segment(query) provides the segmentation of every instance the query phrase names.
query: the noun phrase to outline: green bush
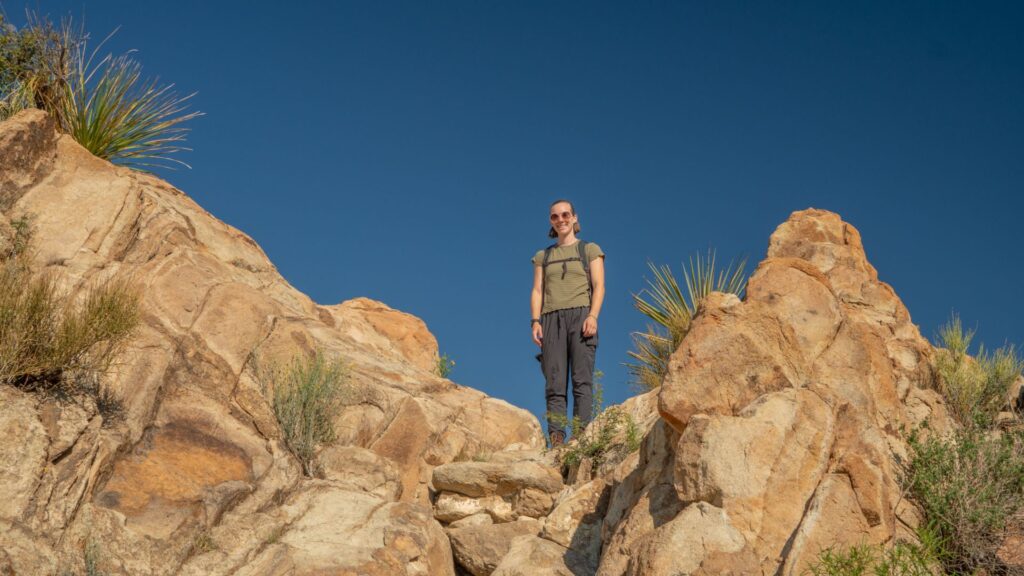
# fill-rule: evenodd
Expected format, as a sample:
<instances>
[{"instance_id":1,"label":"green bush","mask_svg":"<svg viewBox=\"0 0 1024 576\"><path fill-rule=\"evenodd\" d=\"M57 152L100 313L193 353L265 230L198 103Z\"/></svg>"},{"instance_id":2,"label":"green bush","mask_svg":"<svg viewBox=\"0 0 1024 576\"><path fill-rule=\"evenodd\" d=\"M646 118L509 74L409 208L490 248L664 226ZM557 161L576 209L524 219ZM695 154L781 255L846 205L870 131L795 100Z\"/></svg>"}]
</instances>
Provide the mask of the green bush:
<instances>
[{"instance_id":1,"label":"green bush","mask_svg":"<svg viewBox=\"0 0 1024 576\"><path fill-rule=\"evenodd\" d=\"M437 375L441 376L443 378L448 378L456 364L455 360L451 359L447 353L438 357L435 371Z\"/></svg>"},{"instance_id":2,"label":"green bush","mask_svg":"<svg viewBox=\"0 0 1024 576\"><path fill-rule=\"evenodd\" d=\"M940 329L938 339L943 347L936 351L935 362L938 388L945 398L951 414L963 425L987 427L991 426L1008 401L1008 395L1012 386L1024 367L1024 362L1019 358L1013 346L1005 346L990 354L981 345L976 356L972 358L968 354L975 331L964 331L959 317L954 315L950 321Z\"/></svg>"},{"instance_id":3,"label":"green bush","mask_svg":"<svg viewBox=\"0 0 1024 576\"><path fill-rule=\"evenodd\" d=\"M561 465L571 468L578 465L585 459L590 459L596 467L605 462L613 450L619 449L627 453L637 450L641 444L640 431L633 417L619 406L615 406L603 409L603 391L600 384L595 383L592 413L596 416L586 430L577 416L570 420L563 415L549 415L549 419L561 430L569 426L571 433L571 441L558 453ZM624 442L619 439L620 433L624 433Z\"/></svg>"},{"instance_id":4,"label":"green bush","mask_svg":"<svg viewBox=\"0 0 1024 576\"><path fill-rule=\"evenodd\" d=\"M816 560L805 572L814 576L934 576L937 572L941 550L941 541L927 528L919 531L919 542L897 541L891 546L858 545L843 549L831 548L821 551Z\"/></svg>"},{"instance_id":5,"label":"green bush","mask_svg":"<svg viewBox=\"0 0 1024 576\"><path fill-rule=\"evenodd\" d=\"M1001 564L996 555L1009 521L1021 511L1024 494L1024 431L993 431L967 424L945 439L933 434L923 439L919 430L910 435L911 462L904 482L913 499L921 508L944 547L943 564L949 574L972 574L983 568L991 574L999 572Z\"/></svg>"},{"instance_id":6,"label":"green bush","mask_svg":"<svg viewBox=\"0 0 1024 576\"><path fill-rule=\"evenodd\" d=\"M632 333L635 350L627 353L635 362L626 364L634 385L641 389L651 389L659 387L667 372L669 356L677 349L688 332L693 318L699 311L703 301L712 291L732 293L742 298L748 278L745 272L746 260L742 259L735 266L732 262L723 270L716 270L716 255L710 249L705 258L699 253L690 258L688 268L682 268L686 293L681 289L680 284L667 265L659 267L649 263L654 279L648 281L648 287L633 297L635 308L654 322L643 332Z\"/></svg>"},{"instance_id":7,"label":"green bush","mask_svg":"<svg viewBox=\"0 0 1024 576\"><path fill-rule=\"evenodd\" d=\"M66 393L78 391L92 392L92 387L80 387L81 383L95 379L107 371L139 323L139 293L130 282L119 280L112 280L92 286L77 301L60 289L54 274L33 272L26 239L16 240L16 253L0 260L0 383L12 384L24 389ZM29 237L26 226L15 226L19 233Z\"/></svg>"},{"instance_id":8,"label":"green bush","mask_svg":"<svg viewBox=\"0 0 1024 576\"><path fill-rule=\"evenodd\" d=\"M318 446L329 444L335 440L333 420L340 411L344 397L347 369L340 359L328 357L322 350L317 350L314 354L297 356L287 363L272 363L265 368L258 368L257 372L264 389L271 393L273 410L281 428L285 443L302 464L305 474L312 476L314 471L312 465Z\"/></svg>"},{"instance_id":9,"label":"green bush","mask_svg":"<svg viewBox=\"0 0 1024 576\"><path fill-rule=\"evenodd\" d=\"M50 21L29 16L29 24L21 30L15 27L0 14L0 121L26 108L44 108L53 103L52 97L62 76L60 71L66 69L66 53L61 50L60 33Z\"/></svg>"},{"instance_id":10,"label":"green bush","mask_svg":"<svg viewBox=\"0 0 1024 576\"><path fill-rule=\"evenodd\" d=\"M173 85L161 85L155 80L143 80L140 64L130 55L99 54L106 40L90 51L88 47L88 34L68 20L55 27L48 19L30 16L28 24L20 30L0 20L0 120L28 107L42 108L55 116L62 130L98 157L137 168L163 166L188 165L172 156L187 149L183 145L187 129L182 124L202 114L186 112L188 101L193 95L179 96L173 91Z\"/></svg>"}]
</instances>

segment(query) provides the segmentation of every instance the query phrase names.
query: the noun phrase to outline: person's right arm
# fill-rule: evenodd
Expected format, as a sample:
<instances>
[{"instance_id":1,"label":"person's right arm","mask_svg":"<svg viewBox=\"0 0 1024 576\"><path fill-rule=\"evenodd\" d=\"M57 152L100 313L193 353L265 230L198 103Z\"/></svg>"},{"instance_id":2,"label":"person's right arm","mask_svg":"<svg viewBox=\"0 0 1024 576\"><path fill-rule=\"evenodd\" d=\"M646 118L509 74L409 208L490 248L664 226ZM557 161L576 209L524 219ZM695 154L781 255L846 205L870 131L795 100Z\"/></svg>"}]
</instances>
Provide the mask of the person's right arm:
<instances>
[{"instance_id":1,"label":"person's right arm","mask_svg":"<svg viewBox=\"0 0 1024 576\"><path fill-rule=\"evenodd\" d=\"M531 292L531 319L539 319L541 314L543 281L543 272L541 266L534 266L535 270L533 288ZM543 336L541 326L539 322L532 322L531 327L532 337L535 344L541 347Z\"/></svg>"}]
</instances>

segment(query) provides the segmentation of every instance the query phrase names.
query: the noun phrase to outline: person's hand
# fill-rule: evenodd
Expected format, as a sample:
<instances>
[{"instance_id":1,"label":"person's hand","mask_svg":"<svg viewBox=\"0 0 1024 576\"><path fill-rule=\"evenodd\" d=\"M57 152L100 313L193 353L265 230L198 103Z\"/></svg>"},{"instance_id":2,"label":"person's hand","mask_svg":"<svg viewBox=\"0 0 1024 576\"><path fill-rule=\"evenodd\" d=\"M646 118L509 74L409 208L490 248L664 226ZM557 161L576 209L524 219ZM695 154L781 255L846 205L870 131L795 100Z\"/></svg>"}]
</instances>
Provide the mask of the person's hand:
<instances>
[{"instance_id":1,"label":"person's hand","mask_svg":"<svg viewBox=\"0 0 1024 576\"><path fill-rule=\"evenodd\" d=\"M532 325L532 338L534 343L538 346L542 346L542 341L543 337L541 325L539 322L534 322Z\"/></svg>"},{"instance_id":2,"label":"person's hand","mask_svg":"<svg viewBox=\"0 0 1024 576\"><path fill-rule=\"evenodd\" d=\"M596 317L591 316L587 316L583 324L582 331L584 337L590 337L594 336L597 332L598 326Z\"/></svg>"}]
</instances>

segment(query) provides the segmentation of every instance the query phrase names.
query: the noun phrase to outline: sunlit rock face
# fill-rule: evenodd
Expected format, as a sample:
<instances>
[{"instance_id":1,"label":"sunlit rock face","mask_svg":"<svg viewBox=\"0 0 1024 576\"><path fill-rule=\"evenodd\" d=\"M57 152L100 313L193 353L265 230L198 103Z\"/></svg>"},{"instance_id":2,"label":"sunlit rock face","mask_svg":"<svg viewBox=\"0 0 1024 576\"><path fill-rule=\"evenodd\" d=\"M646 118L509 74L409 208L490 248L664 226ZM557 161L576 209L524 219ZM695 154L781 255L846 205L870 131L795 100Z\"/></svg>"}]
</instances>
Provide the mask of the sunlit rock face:
<instances>
[{"instance_id":1,"label":"sunlit rock face","mask_svg":"<svg viewBox=\"0 0 1024 576\"><path fill-rule=\"evenodd\" d=\"M0 387L0 566L19 574L51 574L81 566L86 542L95 542L104 568L114 573L147 574L309 573L450 574L454 569L449 541L434 517L428 495L432 468L468 455L514 447L536 450L544 442L538 422L529 413L435 375L437 342L420 319L364 297L332 306L318 305L285 281L252 238L216 219L163 180L101 161L55 130L52 120L40 111L26 111L0 125L0 251L11 242L9 221L28 215L35 230L36 267L57 274L64 289L75 294L109 278L132 278L142 291L142 324L108 380L125 404L124 419L106 423L91 402L63 402ZM283 444L274 413L256 377L255 359L286 359L318 349L343 358L350 373L343 408L335 423L339 447L322 452L316 464L321 479L308 478Z\"/></svg>"},{"instance_id":2,"label":"sunlit rock face","mask_svg":"<svg viewBox=\"0 0 1024 576\"><path fill-rule=\"evenodd\" d=\"M897 481L897 463L906 458L905 432L931 417L938 428L949 424L941 399L930 387L930 345L922 338L901 301L867 261L858 231L831 212L808 210L796 212L771 235L767 257L751 277L744 301L725 295L714 295L673 357L659 396L659 412L680 435L674 449L673 484L684 514L694 506L703 506L701 518L717 533L739 534L742 545L727 537L696 552L705 561L687 564L746 572L800 574L823 547L890 541L904 525L897 519L903 501ZM664 548L639 548L642 563L662 563ZM682 546L686 540L701 537L682 530L673 541ZM658 540L662 530L677 530L659 527L648 537Z\"/></svg>"}]
</instances>

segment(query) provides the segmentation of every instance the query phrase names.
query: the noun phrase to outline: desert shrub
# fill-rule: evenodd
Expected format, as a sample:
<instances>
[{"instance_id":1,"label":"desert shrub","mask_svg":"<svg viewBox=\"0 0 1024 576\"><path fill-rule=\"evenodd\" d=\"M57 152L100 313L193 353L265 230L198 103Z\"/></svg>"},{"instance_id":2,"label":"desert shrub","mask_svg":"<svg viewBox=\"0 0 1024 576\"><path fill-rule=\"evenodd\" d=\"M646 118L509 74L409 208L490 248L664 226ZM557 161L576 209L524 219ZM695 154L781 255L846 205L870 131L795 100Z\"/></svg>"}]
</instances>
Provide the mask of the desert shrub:
<instances>
[{"instance_id":1,"label":"desert shrub","mask_svg":"<svg viewBox=\"0 0 1024 576\"><path fill-rule=\"evenodd\" d=\"M66 63L66 56L60 51L60 33L49 20L37 18L30 13L28 25L19 29L9 22L0 13L0 121L26 108L43 108L52 103L56 85L60 80L60 74L53 74L62 70L62 63Z\"/></svg>"},{"instance_id":2,"label":"desert shrub","mask_svg":"<svg viewBox=\"0 0 1024 576\"><path fill-rule=\"evenodd\" d=\"M100 54L106 39L90 51L88 34L69 19L58 25L30 14L27 25L20 29L0 20L0 119L27 107L38 107L46 110L56 117L61 129L96 156L136 168L188 166L173 156L187 149L183 144L188 129L182 124L202 114L186 111L192 94L180 96L173 91L173 84L166 85L142 77L141 64L130 54Z\"/></svg>"},{"instance_id":3,"label":"desert shrub","mask_svg":"<svg viewBox=\"0 0 1024 576\"><path fill-rule=\"evenodd\" d=\"M949 574L972 574L980 570L998 574L1000 563L996 554L1010 520L1021 511L1024 494L1024 432L1019 430L993 431L973 425L958 428L949 438L932 434L925 437L920 430L910 434L911 459L905 482L911 496L919 504L943 546L942 563Z\"/></svg>"},{"instance_id":4,"label":"desert shrub","mask_svg":"<svg viewBox=\"0 0 1024 576\"><path fill-rule=\"evenodd\" d=\"M559 452L560 463L564 466L571 468L578 465L585 459L589 459L597 466L604 462L613 450L632 452L639 448L641 440L639 428L632 416L619 406L614 406L603 410L603 391L600 384L595 382L592 413L594 417L592 423L585 428L577 416L570 420L564 415L549 415L549 419L560 429L570 428L572 441ZM620 433L624 433L625 438L624 442L619 439Z\"/></svg>"},{"instance_id":5,"label":"desert shrub","mask_svg":"<svg viewBox=\"0 0 1024 576\"><path fill-rule=\"evenodd\" d=\"M439 356L436 364L435 373L443 378L448 378L457 363L446 354Z\"/></svg>"},{"instance_id":6,"label":"desert shrub","mask_svg":"<svg viewBox=\"0 0 1024 576\"><path fill-rule=\"evenodd\" d=\"M898 541L890 546L874 545L858 545L845 548L829 548L821 551L806 572L814 576L934 576L937 572L941 550L941 542L929 528L923 528L919 533L919 542Z\"/></svg>"},{"instance_id":7,"label":"desert shrub","mask_svg":"<svg viewBox=\"0 0 1024 576\"><path fill-rule=\"evenodd\" d=\"M139 293L129 281L111 280L89 287L81 298L75 299L60 288L54 274L33 272L26 246L22 245L14 255L0 260L0 383L12 384L27 390L39 390L55 392L74 392L79 384L106 372L133 332L139 321Z\"/></svg>"},{"instance_id":8,"label":"desert shrub","mask_svg":"<svg viewBox=\"0 0 1024 576\"><path fill-rule=\"evenodd\" d=\"M272 362L268 365L256 368L260 381L271 397L273 409L287 446L300 461L306 474L313 476L312 462L319 446L329 444L335 440L333 420L340 410L344 397L347 369L341 359L329 357L323 350L318 350L311 355L299 355L286 363Z\"/></svg>"},{"instance_id":9,"label":"desert shrub","mask_svg":"<svg viewBox=\"0 0 1024 576\"><path fill-rule=\"evenodd\" d=\"M938 339L942 347L936 351L935 362L938 388L945 398L952 414L961 424L985 427L991 426L1007 402L1007 397L1014 382L1024 368L1024 362L1018 357L1014 346L1006 346L989 353L982 344L973 358L968 354L974 335L974 330L964 331L960 318L954 315L950 321L940 329Z\"/></svg>"},{"instance_id":10,"label":"desert shrub","mask_svg":"<svg viewBox=\"0 0 1024 576\"><path fill-rule=\"evenodd\" d=\"M690 258L688 267L683 268L683 284L686 289L685 295L669 266L658 266L648 263L654 278L648 281L648 287L633 297L635 308L652 321L645 332L636 332L632 334L635 350L627 353L635 362L625 364L634 384L641 389L652 389L660 386L668 368L669 357L677 349L688 332L693 318L699 312L702 302L712 291L732 293L742 298L747 283L746 260L742 259L736 264L730 263L724 270L716 270L716 257L714 251L708 251L706 257L699 253Z\"/></svg>"},{"instance_id":11,"label":"desert shrub","mask_svg":"<svg viewBox=\"0 0 1024 576\"><path fill-rule=\"evenodd\" d=\"M21 259L20 263L24 265L31 265L27 259L29 248L32 242L33 229L30 218L26 216L21 216L9 222L7 227L3 226L4 220L0 220L0 262L5 262Z\"/></svg>"}]
</instances>

